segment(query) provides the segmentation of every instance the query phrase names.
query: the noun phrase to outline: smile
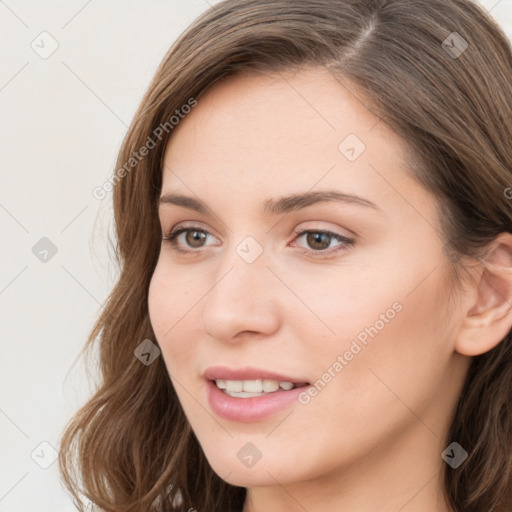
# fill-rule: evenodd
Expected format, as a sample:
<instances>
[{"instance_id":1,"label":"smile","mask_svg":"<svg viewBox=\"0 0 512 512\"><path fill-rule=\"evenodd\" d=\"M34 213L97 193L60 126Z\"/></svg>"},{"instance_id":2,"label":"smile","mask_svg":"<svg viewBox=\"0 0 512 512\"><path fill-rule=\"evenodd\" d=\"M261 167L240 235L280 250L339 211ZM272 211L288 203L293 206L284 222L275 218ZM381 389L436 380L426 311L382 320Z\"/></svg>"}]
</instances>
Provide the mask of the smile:
<instances>
[{"instance_id":1,"label":"smile","mask_svg":"<svg viewBox=\"0 0 512 512\"><path fill-rule=\"evenodd\" d=\"M280 390L288 391L300 386L300 385L287 381L281 381L265 379L247 380L234 380L216 379L214 381L218 388L231 397L244 398L249 398L263 396Z\"/></svg>"}]
</instances>

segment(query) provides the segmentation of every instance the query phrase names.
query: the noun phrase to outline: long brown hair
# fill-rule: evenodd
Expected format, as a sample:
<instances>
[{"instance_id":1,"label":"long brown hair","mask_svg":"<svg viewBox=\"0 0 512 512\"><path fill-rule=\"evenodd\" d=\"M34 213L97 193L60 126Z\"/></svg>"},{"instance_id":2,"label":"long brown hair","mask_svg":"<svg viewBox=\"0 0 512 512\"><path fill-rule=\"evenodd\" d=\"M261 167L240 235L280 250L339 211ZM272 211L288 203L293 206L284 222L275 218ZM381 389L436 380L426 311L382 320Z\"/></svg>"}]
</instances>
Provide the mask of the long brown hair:
<instances>
[{"instance_id":1,"label":"long brown hair","mask_svg":"<svg viewBox=\"0 0 512 512\"><path fill-rule=\"evenodd\" d=\"M461 286L460 256L477 256L500 232L512 232L512 204L505 191L512 186L512 54L509 40L483 7L469 0L226 0L205 11L169 49L144 96L120 149L112 191L116 232L116 261L120 268L119 277L83 349L98 348L101 382L91 399L77 412L65 429L60 445L59 466L64 482L82 512L84 496L106 512L188 510L219 512L241 510L247 489L229 485L212 471L185 417L161 356L150 365L144 365L133 353L144 339L156 341L148 316L148 287L158 258L162 234L158 220L157 201L161 191L163 154L174 126L170 119L199 98L220 79L237 72L278 72L307 66L324 66L345 86L363 93L366 106L409 144L411 174L437 198L440 222L456 285ZM470 455L458 469L445 468L445 494L456 512L512 511L512 330L495 349L473 358L446 442L457 441Z\"/></svg>"}]
</instances>

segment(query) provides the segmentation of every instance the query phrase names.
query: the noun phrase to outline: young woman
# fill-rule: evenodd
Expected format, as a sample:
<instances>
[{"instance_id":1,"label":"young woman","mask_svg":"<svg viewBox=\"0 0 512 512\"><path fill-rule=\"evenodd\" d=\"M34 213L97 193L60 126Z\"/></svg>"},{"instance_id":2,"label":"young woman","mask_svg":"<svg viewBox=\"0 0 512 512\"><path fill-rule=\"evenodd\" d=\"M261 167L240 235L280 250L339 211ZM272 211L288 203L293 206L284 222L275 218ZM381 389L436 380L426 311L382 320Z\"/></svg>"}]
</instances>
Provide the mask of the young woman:
<instances>
[{"instance_id":1,"label":"young woman","mask_svg":"<svg viewBox=\"0 0 512 512\"><path fill-rule=\"evenodd\" d=\"M81 511L83 495L102 511L307 512L506 512L512 508L512 52L507 38L483 8L468 0L227 0L209 9L173 45L157 71L124 140L112 182L120 277L87 343L89 349L98 343L103 383L64 431L59 459L62 476Z\"/></svg>"}]
</instances>

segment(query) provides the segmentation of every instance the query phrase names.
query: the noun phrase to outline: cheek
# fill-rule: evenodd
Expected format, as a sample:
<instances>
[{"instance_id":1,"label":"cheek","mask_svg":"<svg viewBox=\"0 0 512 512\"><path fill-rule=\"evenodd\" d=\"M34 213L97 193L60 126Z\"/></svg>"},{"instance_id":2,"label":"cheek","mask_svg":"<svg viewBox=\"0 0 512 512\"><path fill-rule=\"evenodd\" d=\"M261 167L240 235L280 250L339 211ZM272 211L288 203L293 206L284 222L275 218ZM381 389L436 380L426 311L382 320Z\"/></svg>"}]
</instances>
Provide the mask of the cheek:
<instances>
[{"instance_id":1,"label":"cheek","mask_svg":"<svg viewBox=\"0 0 512 512\"><path fill-rule=\"evenodd\" d=\"M295 314L301 324L301 338L308 344L308 354L301 354L317 365L327 368L336 361L337 356L347 353L350 367L364 365L365 369L356 378L376 378L368 375L370 364L379 366L388 365L395 370L402 365L431 367L433 358L440 355L449 356L449 344L445 343L448 331L446 310L447 292L444 288L444 268L440 259L440 254L433 249L411 247L409 252L418 251L418 257L405 257L395 246L409 247L403 244L389 245L374 255L373 261L360 265L332 267L328 277L325 272L318 273L307 280L296 278L292 288L311 311L303 310L300 316Z\"/></svg>"},{"instance_id":2,"label":"cheek","mask_svg":"<svg viewBox=\"0 0 512 512\"><path fill-rule=\"evenodd\" d=\"M378 417L393 417L392 410L399 416L404 414L403 403L407 403L419 414L431 401L432 396L439 392L451 353L445 310L447 299L440 268L430 274L436 264L389 268L386 273L369 271L351 278L347 275L346 285L353 285L350 292L330 288L324 299L323 319L336 334L324 337L321 349L310 350L309 360L317 367L317 377L325 386L324 397L316 400L333 405L333 410L339 410L345 421L355 418L369 425ZM344 416L347 411L351 413L348 418Z\"/></svg>"},{"instance_id":3,"label":"cheek","mask_svg":"<svg viewBox=\"0 0 512 512\"><path fill-rule=\"evenodd\" d=\"M173 296L168 292L170 291L167 284L169 282L168 277L162 268L159 261L155 269L151 279L148 291L148 308L150 320L154 333L158 339L165 331L167 323L168 312L173 310Z\"/></svg>"},{"instance_id":4,"label":"cheek","mask_svg":"<svg viewBox=\"0 0 512 512\"><path fill-rule=\"evenodd\" d=\"M193 298L202 291L197 289L200 280L194 284L190 278L191 271L186 269L182 271L178 270L169 261L163 249L154 271L150 283L148 293L148 309L152 325L156 335L164 333L166 338L172 336L175 330L180 328L180 324L193 312L192 308L197 300Z\"/></svg>"},{"instance_id":5,"label":"cheek","mask_svg":"<svg viewBox=\"0 0 512 512\"><path fill-rule=\"evenodd\" d=\"M194 332L195 326L191 321L193 317L193 300L184 282L182 283L177 275L168 271L165 265L157 264L150 283L148 293L148 308L150 320L156 338L161 349L163 358L170 373L176 376L181 363L185 362L191 357L193 346L189 341Z\"/></svg>"}]
</instances>

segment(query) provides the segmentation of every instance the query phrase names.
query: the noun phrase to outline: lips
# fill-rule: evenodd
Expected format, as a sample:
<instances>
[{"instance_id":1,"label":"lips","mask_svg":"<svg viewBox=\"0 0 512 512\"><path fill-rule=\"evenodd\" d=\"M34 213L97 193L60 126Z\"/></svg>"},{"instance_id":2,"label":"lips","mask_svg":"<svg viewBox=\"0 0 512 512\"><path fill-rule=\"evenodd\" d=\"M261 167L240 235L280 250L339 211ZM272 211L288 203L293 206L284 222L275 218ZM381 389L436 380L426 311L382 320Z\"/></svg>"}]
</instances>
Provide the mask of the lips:
<instances>
[{"instance_id":1,"label":"lips","mask_svg":"<svg viewBox=\"0 0 512 512\"><path fill-rule=\"evenodd\" d=\"M207 382L207 399L213 412L219 416L232 421L241 422L252 422L261 420L273 415L280 411L291 406L298 398L299 394L303 392L308 384L307 380L281 374L268 370L249 367L241 369L233 369L218 366L208 368L203 375ZM226 384L230 389L234 382L244 386L248 383L256 385L263 382L277 382L285 384L284 389L281 385L277 390L269 392L231 392L225 389L220 389Z\"/></svg>"}]
</instances>

